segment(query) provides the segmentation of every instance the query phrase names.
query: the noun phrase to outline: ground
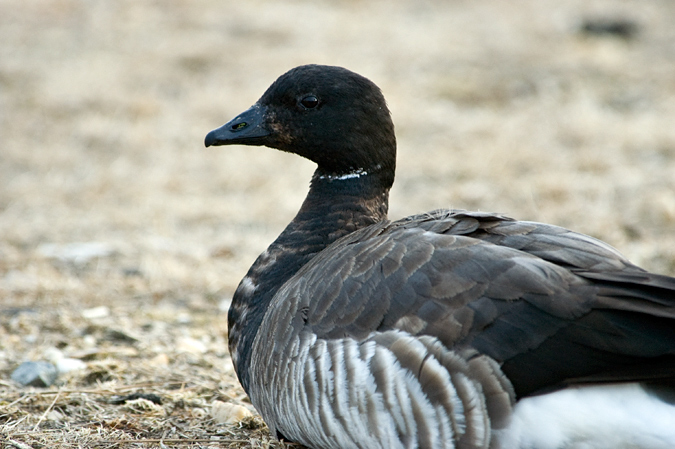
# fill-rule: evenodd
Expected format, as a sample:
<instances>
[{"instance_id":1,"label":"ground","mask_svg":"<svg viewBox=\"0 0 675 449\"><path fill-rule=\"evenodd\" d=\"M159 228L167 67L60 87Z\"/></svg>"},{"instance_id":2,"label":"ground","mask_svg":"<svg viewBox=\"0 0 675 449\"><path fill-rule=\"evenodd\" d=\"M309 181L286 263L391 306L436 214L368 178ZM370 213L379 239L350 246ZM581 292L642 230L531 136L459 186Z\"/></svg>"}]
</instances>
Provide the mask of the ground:
<instances>
[{"instance_id":1,"label":"ground","mask_svg":"<svg viewBox=\"0 0 675 449\"><path fill-rule=\"evenodd\" d=\"M669 0L585 0L461 1L404 0L360 2L353 0L265 2L178 1L0 0L0 444L9 447L279 447L257 416L226 424L212 411L222 402L253 410L234 375L227 349L226 311L230 297L249 265L294 215L305 195L313 166L309 162L262 147L203 148L204 135L249 107L278 75L304 62L340 65L369 77L382 88L393 114L399 142L398 175L391 197L391 218L441 207L476 209L557 224L598 237L621 249L632 261L652 271L675 276L675 4ZM82 369L63 374L48 388L18 386L9 376L24 360L83 361ZM629 26L601 34L582 32L586 22L627 21Z\"/></svg>"}]
</instances>

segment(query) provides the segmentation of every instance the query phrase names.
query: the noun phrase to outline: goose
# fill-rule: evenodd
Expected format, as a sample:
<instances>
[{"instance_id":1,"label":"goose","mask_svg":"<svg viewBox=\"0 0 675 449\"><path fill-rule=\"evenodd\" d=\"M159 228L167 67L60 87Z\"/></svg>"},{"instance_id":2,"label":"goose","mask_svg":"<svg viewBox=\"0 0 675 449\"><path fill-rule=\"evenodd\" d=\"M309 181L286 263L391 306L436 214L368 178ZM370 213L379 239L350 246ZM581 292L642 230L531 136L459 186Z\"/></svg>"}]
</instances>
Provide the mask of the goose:
<instances>
[{"instance_id":1,"label":"goose","mask_svg":"<svg viewBox=\"0 0 675 449\"><path fill-rule=\"evenodd\" d=\"M394 126L382 92L371 80L339 66L303 65L280 76L251 108L206 135L205 145L262 145L304 157L316 163L308 194L295 218L256 260L235 291L228 314L229 348L238 379L275 438L317 449L340 448L675 448L675 278L643 271L603 241L553 225L515 220L501 214L442 209L389 222L387 217L388 194L394 180L396 153Z\"/></svg>"}]
</instances>

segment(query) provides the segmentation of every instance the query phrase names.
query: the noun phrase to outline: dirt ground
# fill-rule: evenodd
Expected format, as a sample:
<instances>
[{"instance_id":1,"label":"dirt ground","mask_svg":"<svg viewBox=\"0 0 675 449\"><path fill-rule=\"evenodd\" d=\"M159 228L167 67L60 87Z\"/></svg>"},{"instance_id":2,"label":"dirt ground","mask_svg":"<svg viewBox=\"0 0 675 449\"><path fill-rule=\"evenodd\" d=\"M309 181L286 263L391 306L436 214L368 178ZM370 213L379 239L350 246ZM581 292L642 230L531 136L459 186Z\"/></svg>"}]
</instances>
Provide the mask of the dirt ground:
<instances>
[{"instance_id":1,"label":"dirt ground","mask_svg":"<svg viewBox=\"0 0 675 449\"><path fill-rule=\"evenodd\" d=\"M399 144L399 168L391 199L391 218L442 207L498 211L514 217L557 224L598 237L621 249L635 264L675 276L675 2L668 0L368 1L342 0L266 2L87 0L0 0L0 446L9 448L132 447L279 447L256 416L225 423L214 410L226 402L254 411L235 379L227 350L226 311L231 294L251 263L294 215L306 192L313 164L263 147L202 148L205 134L250 106L277 76L298 64L317 63L345 66L370 78L382 88L393 113ZM80 369L61 374L50 388L20 387L9 375L26 360L79 363ZM632 25L611 33L591 34L580 31L588 20L628 20Z\"/></svg>"}]
</instances>

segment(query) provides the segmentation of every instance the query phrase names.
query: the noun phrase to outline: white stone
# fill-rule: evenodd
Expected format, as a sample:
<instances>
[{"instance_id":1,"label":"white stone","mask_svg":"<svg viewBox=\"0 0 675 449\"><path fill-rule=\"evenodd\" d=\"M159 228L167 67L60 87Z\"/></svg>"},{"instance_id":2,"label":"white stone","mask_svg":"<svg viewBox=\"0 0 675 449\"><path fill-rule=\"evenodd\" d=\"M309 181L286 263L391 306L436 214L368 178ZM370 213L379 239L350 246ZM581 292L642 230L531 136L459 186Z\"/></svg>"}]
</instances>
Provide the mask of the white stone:
<instances>
[{"instance_id":1,"label":"white stone","mask_svg":"<svg viewBox=\"0 0 675 449\"><path fill-rule=\"evenodd\" d=\"M210 415L216 423L223 424L230 424L235 423L252 416L252 413L246 407L239 405L215 400L211 405Z\"/></svg>"},{"instance_id":2,"label":"white stone","mask_svg":"<svg viewBox=\"0 0 675 449\"><path fill-rule=\"evenodd\" d=\"M83 317L89 319L93 319L104 318L110 315L110 309L106 306L99 306L97 307L91 308L83 310L81 313Z\"/></svg>"},{"instance_id":3,"label":"white stone","mask_svg":"<svg viewBox=\"0 0 675 449\"><path fill-rule=\"evenodd\" d=\"M207 352L207 346L202 342L198 340L188 337L184 337L178 341L176 349L180 352L186 352L194 354L203 354Z\"/></svg>"},{"instance_id":4,"label":"white stone","mask_svg":"<svg viewBox=\"0 0 675 449\"><path fill-rule=\"evenodd\" d=\"M55 363L57 370L60 374L66 373L74 371L86 369L88 364L78 359L63 357L65 358L58 359Z\"/></svg>"},{"instance_id":5,"label":"white stone","mask_svg":"<svg viewBox=\"0 0 675 449\"><path fill-rule=\"evenodd\" d=\"M96 257L105 257L115 253L114 248L110 244L102 242L78 242L80 243L56 244L43 244L39 246L37 251L45 257L58 259L65 262L69 262L77 264L83 264Z\"/></svg>"}]
</instances>

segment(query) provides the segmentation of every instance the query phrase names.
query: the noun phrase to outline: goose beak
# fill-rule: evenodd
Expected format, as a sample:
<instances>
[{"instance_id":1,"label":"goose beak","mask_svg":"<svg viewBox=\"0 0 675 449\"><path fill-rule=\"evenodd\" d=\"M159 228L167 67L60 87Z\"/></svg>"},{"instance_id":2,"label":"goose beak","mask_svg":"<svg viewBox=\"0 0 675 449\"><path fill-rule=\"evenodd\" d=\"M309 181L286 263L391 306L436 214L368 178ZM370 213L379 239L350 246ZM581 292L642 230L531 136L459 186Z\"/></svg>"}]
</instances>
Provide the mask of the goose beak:
<instances>
[{"instance_id":1,"label":"goose beak","mask_svg":"<svg viewBox=\"0 0 675 449\"><path fill-rule=\"evenodd\" d=\"M266 108L255 103L251 108L247 110L219 128L213 130L208 133L205 138L205 147L236 144L255 145L264 145L264 137L268 136L272 133L265 126L265 116Z\"/></svg>"}]
</instances>

